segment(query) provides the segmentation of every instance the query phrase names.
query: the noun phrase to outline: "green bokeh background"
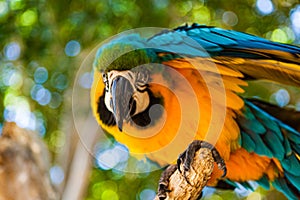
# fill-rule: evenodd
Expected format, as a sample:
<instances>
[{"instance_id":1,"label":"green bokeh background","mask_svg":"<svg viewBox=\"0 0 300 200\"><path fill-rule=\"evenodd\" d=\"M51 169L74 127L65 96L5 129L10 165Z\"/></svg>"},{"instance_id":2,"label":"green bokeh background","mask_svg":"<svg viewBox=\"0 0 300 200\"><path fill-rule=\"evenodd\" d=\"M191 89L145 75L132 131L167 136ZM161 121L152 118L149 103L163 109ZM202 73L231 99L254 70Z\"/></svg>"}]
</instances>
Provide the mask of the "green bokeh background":
<instances>
[{"instance_id":1,"label":"green bokeh background","mask_svg":"<svg viewBox=\"0 0 300 200\"><path fill-rule=\"evenodd\" d=\"M182 24L195 22L250 33L276 41L295 44L299 43L299 37L292 24L291 15L299 5L299 0L264 0L273 4L272 12L265 14L259 8L256 0L234 1L203 0L197 1L169 0L106 0L50 1L42 0L38 1L18 0L0 0L0 115L1 121L8 120L16 121L21 126L36 130L48 145L51 156L52 165L60 172L59 177L65 176L56 185L59 192L63 194L71 164L72 156L76 148L77 133L72 129L71 96L75 75L83 60L93 48L103 40L118 33L129 29L141 27L155 27L174 28ZM157 184L161 171L144 174L119 173L112 170L104 170L95 164L87 179L81 198L89 200L104 199L149 199L157 187ZM257 96L276 103L272 94L279 90L282 86L273 85L271 90L262 84L261 89L245 94L249 96ZM289 107L300 109L300 98L299 91L289 88L285 88L292 100L287 102ZM267 192L260 187L256 192L243 199L256 199L266 197L274 199L278 192ZM218 191L213 195L204 199L240 199L236 193L225 191ZM63 146L68 145L69 156L66 163L62 161L66 150ZM137 161L130 158L128 162L134 165ZM73 130L72 134L68 134L69 129ZM277 200L284 197L277 196Z\"/></svg>"}]
</instances>

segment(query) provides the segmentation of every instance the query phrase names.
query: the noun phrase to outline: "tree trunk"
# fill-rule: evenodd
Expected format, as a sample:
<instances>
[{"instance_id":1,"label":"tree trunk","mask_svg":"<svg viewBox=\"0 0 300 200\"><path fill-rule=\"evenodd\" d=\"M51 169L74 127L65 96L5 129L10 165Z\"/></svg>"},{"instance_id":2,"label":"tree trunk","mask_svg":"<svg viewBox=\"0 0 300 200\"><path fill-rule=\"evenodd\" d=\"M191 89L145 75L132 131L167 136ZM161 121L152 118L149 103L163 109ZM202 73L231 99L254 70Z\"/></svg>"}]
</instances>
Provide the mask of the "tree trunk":
<instances>
[{"instance_id":1,"label":"tree trunk","mask_svg":"<svg viewBox=\"0 0 300 200\"><path fill-rule=\"evenodd\" d=\"M57 194L52 187L49 176L49 155L46 147L36 133L19 128L15 123L5 123L2 132L0 139L0 200L22 200L26 199L35 200L57 200Z\"/></svg>"}]
</instances>

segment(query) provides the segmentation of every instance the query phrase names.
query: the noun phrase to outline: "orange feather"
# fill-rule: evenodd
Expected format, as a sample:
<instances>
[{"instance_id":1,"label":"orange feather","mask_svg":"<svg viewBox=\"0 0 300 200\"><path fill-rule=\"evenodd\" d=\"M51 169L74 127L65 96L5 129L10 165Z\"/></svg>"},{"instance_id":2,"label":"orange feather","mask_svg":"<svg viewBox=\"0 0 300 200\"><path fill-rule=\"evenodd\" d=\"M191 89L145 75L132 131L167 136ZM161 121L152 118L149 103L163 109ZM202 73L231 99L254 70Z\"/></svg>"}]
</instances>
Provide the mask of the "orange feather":
<instances>
[{"instance_id":1,"label":"orange feather","mask_svg":"<svg viewBox=\"0 0 300 200\"><path fill-rule=\"evenodd\" d=\"M134 126L129 123L125 123L123 127L123 132L120 132L116 126L109 127L102 123L96 112L97 100L102 94L104 87L101 75L96 71L94 77L94 86L92 87L91 100L94 114L102 127L114 136L117 141L127 146L133 156L140 157L146 156L161 165L164 165L176 162L178 155L184 151L192 140L196 139L201 140L205 140L215 145L223 159L225 160L228 172L227 177L234 181L258 180L264 174L273 179L283 172L278 161L256 155L248 152L240 147L238 141L240 135L240 131L235 119L236 114L243 106L245 102L234 92L243 92L240 86L244 86L248 84L239 78L243 75L234 69L227 68L217 64L212 67L210 62L199 62L200 58L196 58L196 60L189 59L189 61L179 59L163 63L169 67L164 68L164 73L155 73L151 75L151 79L150 88L154 95L163 97L164 105L163 119L158 122L152 127L148 127L145 129ZM222 175L221 170L214 170L210 183L212 186ZM212 117L224 113L224 119L221 118L216 120Z\"/></svg>"}]
</instances>

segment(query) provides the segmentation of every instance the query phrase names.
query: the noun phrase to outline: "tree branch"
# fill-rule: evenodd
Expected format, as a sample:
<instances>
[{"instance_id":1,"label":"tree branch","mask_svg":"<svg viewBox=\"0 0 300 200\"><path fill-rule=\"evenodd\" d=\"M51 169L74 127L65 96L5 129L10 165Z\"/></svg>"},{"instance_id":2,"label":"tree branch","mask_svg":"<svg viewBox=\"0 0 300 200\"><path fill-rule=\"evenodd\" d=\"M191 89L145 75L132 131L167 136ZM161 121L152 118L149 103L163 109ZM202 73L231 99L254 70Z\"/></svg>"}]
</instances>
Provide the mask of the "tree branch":
<instances>
[{"instance_id":1,"label":"tree branch","mask_svg":"<svg viewBox=\"0 0 300 200\"><path fill-rule=\"evenodd\" d=\"M196 153L191 166L190 170L186 172L186 179L183 174L184 172L183 162L180 166L181 172L178 169L170 176L168 186L168 190L166 200L180 200L196 200L200 196L201 192L209 179L211 174L213 170L214 163L214 159L211 150L207 148L200 148ZM155 200L159 200L158 194L155 198ZM173 165L169 167L171 168L176 167Z\"/></svg>"},{"instance_id":2,"label":"tree branch","mask_svg":"<svg viewBox=\"0 0 300 200\"><path fill-rule=\"evenodd\" d=\"M34 132L19 128L15 123L5 122L0 139L0 199L11 200L36 199L51 200L57 199L57 194L52 185L48 173L49 167L50 165L48 152L46 147L40 138Z\"/></svg>"}]
</instances>

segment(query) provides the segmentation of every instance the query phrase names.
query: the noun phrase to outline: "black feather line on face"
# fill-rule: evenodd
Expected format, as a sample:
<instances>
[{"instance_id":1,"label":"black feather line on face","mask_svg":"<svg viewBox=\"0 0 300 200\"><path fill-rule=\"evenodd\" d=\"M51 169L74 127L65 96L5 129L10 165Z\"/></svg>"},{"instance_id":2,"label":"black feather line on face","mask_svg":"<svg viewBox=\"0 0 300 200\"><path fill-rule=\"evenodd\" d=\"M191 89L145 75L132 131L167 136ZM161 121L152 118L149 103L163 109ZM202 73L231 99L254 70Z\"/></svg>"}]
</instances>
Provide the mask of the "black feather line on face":
<instances>
[{"instance_id":1,"label":"black feather line on face","mask_svg":"<svg viewBox=\"0 0 300 200\"><path fill-rule=\"evenodd\" d=\"M100 119L105 125L112 126L116 125L115 117L114 117L113 113L110 112L107 108L104 101L105 95L101 95L103 96L100 96L98 103L98 107L97 112L100 118ZM104 88L103 94L105 94L105 90Z\"/></svg>"},{"instance_id":2,"label":"black feather line on face","mask_svg":"<svg viewBox=\"0 0 300 200\"><path fill-rule=\"evenodd\" d=\"M150 101L149 105L144 111L133 116L132 117L132 121L137 125L141 127L145 127L149 125L153 125L156 121L160 119L163 113L162 107L163 105L163 101L162 97L155 97L150 90L147 90L147 91L149 95ZM151 107L155 105L162 105L158 107ZM151 108L156 109L151 111L151 117L150 114L150 110Z\"/></svg>"}]
</instances>

